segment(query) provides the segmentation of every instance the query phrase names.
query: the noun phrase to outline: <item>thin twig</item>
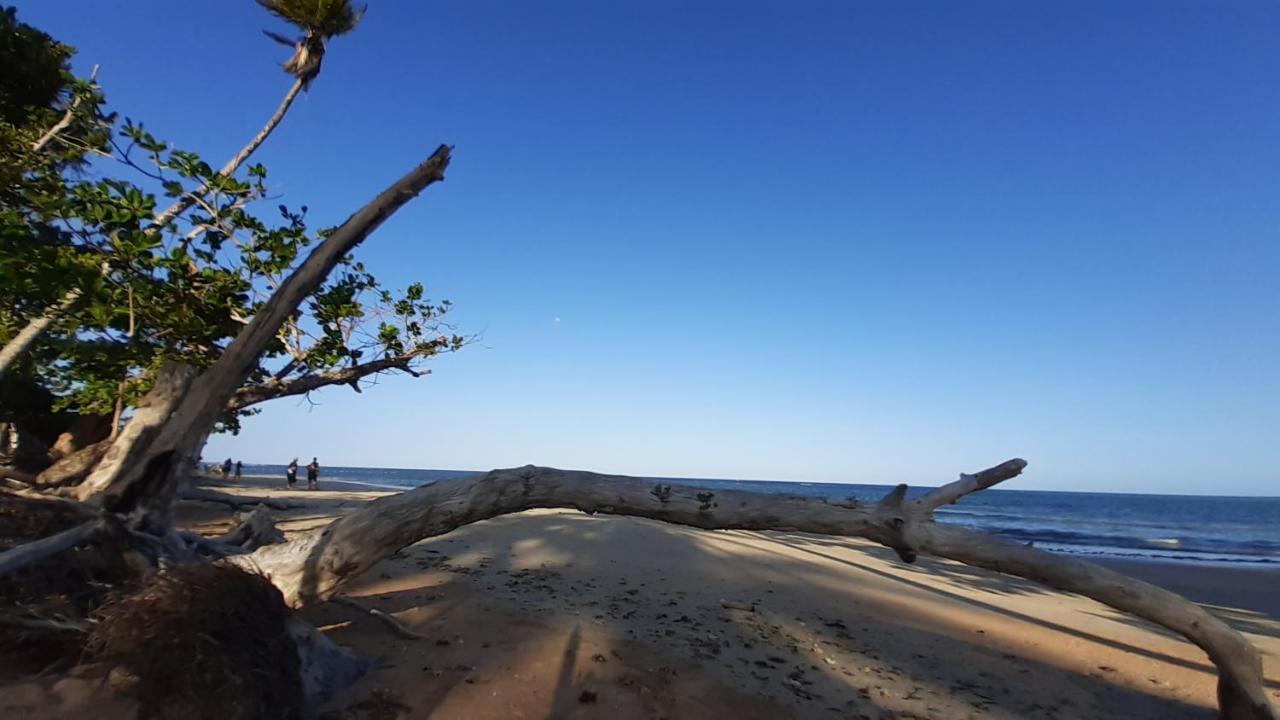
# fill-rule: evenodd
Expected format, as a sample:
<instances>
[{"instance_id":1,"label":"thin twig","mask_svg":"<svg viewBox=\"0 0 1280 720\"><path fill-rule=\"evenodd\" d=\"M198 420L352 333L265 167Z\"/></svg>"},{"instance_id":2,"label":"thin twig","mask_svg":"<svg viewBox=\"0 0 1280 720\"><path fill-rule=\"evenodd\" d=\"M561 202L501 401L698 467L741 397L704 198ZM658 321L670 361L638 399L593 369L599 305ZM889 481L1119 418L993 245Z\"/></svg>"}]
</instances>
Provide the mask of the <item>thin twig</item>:
<instances>
[{"instance_id":1,"label":"thin twig","mask_svg":"<svg viewBox=\"0 0 1280 720\"><path fill-rule=\"evenodd\" d=\"M33 144L31 148L32 152L38 152L71 124L75 113L83 99L84 94L77 94L69 105L61 119L51 127L39 138ZM88 80L91 85L95 81L99 66L95 65Z\"/></svg>"},{"instance_id":2,"label":"thin twig","mask_svg":"<svg viewBox=\"0 0 1280 720\"><path fill-rule=\"evenodd\" d=\"M348 597L340 596L332 598L332 601L366 613L380 620L393 630L398 635L407 639L424 640L428 638L407 628L392 616L380 610L366 606Z\"/></svg>"}]
</instances>

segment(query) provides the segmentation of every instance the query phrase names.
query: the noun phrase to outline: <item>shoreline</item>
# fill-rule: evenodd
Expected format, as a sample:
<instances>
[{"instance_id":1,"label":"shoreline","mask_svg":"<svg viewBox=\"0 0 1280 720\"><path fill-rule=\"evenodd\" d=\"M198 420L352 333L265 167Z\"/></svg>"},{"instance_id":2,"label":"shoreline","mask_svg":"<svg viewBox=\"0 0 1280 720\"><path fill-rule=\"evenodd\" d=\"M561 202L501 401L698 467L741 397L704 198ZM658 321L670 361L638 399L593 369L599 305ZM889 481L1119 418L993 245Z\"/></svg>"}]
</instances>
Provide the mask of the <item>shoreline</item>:
<instances>
[{"instance_id":1,"label":"shoreline","mask_svg":"<svg viewBox=\"0 0 1280 720\"><path fill-rule=\"evenodd\" d=\"M1262 614L1275 621L1280 621L1280 568L1226 563L1201 563L1171 560L1100 557L1091 557L1091 562L1174 592L1205 606L1229 610L1236 609Z\"/></svg>"},{"instance_id":2,"label":"shoreline","mask_svg":"<svg viewBox=\"0 0 1280 720\"><path fill-rule=\"evenodd\" d=\"M1215 608L1235 609L1265 615L1269 620L1280 621L1280 565L1226 562L1205 562L1190 560L1068 553L1059 554L1094 563L1174 592L1200 604ZM381 495L402 492L413 489L352 480L326 479L322 476L320 493L325 493L324 485L330 483L364 489L355 491ZM285 489L281 478L260 475L252 476L246 475L241 478L243 486L286 492L309 493L301 484L293 492ZM235 488L236 482L217 482L222 488Z\"/></svg>"},{"instance_id":3,"label":"shoreline","mask_svg":"<svg viewBox=\"0 0 1280 720\"><path fill-rule=\"evenodd\" d=\"M1141 554L1130 548L1117 548L1115 553L1072 551L1033 545L1039 549L1117 569L1168 589L1167 583L1177 582L1180 587L1197 587L1182 582L1163 567L1206 569L1211 572L1217 569L1231 571L1280 574L1280 558L1252 560L1185 558ZM334 483L381 492L406 492L422 485L412 487L355 480L322 477L321 484ZM1275 617L1280 617L1280 577L1277 577L1275 590L1252 604ZM250 480L265 487L277 487L284 491L283 477L268 475L244 475L240 480ZM218 476L205 476L211 482L234 486L235 480L226 480ZM1216 603L1177 591L1200 602ZM1215 593L1195 593L1204 597L1220 597ZM299 488L305 489L305 480L299 480ZM1150 569L1146 566L1162 566Z\"/></svg>"}]
</instances>

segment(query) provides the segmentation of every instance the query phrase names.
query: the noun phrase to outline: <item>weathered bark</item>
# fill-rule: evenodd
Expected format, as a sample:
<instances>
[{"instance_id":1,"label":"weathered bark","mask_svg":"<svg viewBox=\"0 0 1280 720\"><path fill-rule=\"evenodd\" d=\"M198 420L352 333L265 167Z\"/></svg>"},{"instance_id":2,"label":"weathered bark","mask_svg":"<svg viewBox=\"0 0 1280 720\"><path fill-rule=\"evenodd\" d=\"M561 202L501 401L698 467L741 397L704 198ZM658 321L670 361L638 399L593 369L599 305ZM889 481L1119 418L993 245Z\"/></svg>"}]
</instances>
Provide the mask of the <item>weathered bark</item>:
<instances>
[{"instance_id":1,"label":"weathered bark","mask_svg":"<svg viewBox=\"0 0 1280 720\"><path fill-rule=\"evenodd\" d=\"M152 389L141 401L131 420L108 448L101 460L77 490L78 497L83 501L106 496L109 491L115 490L117 495L130 484L133 478L141 476L144 464L154 453L146 454L152 440L160 436L171 424L171 418L189 392L196 377L195 368L183 365L168 365L159 372Z\"/></svg>"},{"instance_id":2,"label":"weathered bark","mask_svg":"<svg viewBox=\"0 0 1280 720\"><path fill-rule=\"evenodd\" d=\"M894 549L909 563L921 552L1025 578L1084 596L1176 631L1205 650L1218 669L1221 717L1233 720L1277 720L1263 691L1261 662L1256 650L1238 633L1200 607L1175 594L1084 561L1043 552L984 533L934 523L931 512L939 506L1019 474L1026 462L1013 460L938 489L910 502L905 500L907 486L899 486L875 507L849 508L801 498L782 498L741 491L714 491L674 486L633 478L533 467L494 471L479 477L439 482L398 495L382 498L288 543L270 546L226 561L267 574L293 607L327 600L347 582L404 546L481 520L535 508L574 508L585 512L636 516L707 529L783 530L866 538Z\"/></svg>"},{"instance_id":3,"label":"weathered bark","mask_svg":"<svg viewBox=\"0 0 1280 720\"><path fill-rule=\"evenodd\" d=\"M62 457L36 476L36 483L43 487L57 487L77 484L84 480L107 453L111 446L111 441L104 439Z\"/></svg>"},{"instance_id":4,"label":"weathered bark","mask_svg":"<svg viewBox=\"0 0 1280 720\"><path fill-rule=\"evenodd\" d=\"M318 530L285 544L266 547L235 563L267 572L291 606L297 607L328 599L345 583L402 547L480 520L536 508L573 508L587 512L638 516L709 529L792 529L823 534L864 536L887 543L892 533L878 524L873 512L843 508L799 498L782 498L735 491L713 492L658 484L645 480L545 468L528 467L512 470L496 470L480 477L438 482L402 494L380 498Z\"/></svg>"},{"instance_id":5,"label":"weathered bark","mask_svg":"<svg viewBox=\"0 0 1280 720\"><path fill-rule=\"evenodd\" d=\"M278 288L213 365L191 383L189 390L182 395L157 433L137 432L127 439L130 429L139 422L136 415L113 445L106 458L82 486L81 499L93 500L130 495L130 489L150 474L143 470L152 467L159 458L166 457L168 481L144 493L131 493L147 500L146 524L161 527L168 525L167 510L186 459L194 455L237 389L257 363L262 351L273 341L280 326L321 283L337 263L389 217L429 185L442 179L450 158L450 147L442 145L425 161L371 201L330 234Z\"/></svg>"},{"instance_id":6,"label":"weathered bark","mask_svg":"<svg viewBox=\"0 0 1280 720\"><path fill-rule=\"evenodd\" d=\"M288 396L301 395L327 386L347 384L359 390L358 381L366 377L391 370L397 370L419 374L424 373L412 370L412 362L423 354L416 351L404 354L325 372L316 373L290 379L273 378L261 383L237 388L226 406L226 410L235 411L266 401Z\"/></svg>"}]
</instances>

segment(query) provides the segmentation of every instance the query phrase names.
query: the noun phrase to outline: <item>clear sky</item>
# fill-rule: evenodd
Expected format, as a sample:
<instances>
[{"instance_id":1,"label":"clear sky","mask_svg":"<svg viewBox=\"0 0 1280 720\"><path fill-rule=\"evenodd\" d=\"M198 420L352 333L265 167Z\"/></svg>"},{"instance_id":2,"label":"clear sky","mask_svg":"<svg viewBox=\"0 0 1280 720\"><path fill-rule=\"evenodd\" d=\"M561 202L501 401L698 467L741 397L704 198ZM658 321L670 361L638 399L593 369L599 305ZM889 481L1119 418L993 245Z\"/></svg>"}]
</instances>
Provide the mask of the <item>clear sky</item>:
<instances>
[{"instance_id":1,"label":"clear sky","mask_svg":"<svg viewBox=\"0 0 1280 720\"><path fill-rule=\"evenodd\" d=\"M271 404L236 437L213 438L205 456L283 463L296 454L334 465L476 469L532 463L652 475L935 484L1018 455L1031 462L1021 488L1280 495L1280 4L1272 2L674 2L374 1L356 33L333 41L320 78L260 153L286 202L309 205L316 224L335 224L444 141L457 146L446 184L431 188L366 243L358 255L391 286L418 280L456 304L455 322L484 341L434 364L431 377L388 379L359 396L344 388ZM81 70L96 63L114 109L220 164L262 124L290 83L277 66L288 53L258 31L283 28L250 0L115 3L43 0L21 3L19 16L79 48Z\"/></svg>"}]
</instances>

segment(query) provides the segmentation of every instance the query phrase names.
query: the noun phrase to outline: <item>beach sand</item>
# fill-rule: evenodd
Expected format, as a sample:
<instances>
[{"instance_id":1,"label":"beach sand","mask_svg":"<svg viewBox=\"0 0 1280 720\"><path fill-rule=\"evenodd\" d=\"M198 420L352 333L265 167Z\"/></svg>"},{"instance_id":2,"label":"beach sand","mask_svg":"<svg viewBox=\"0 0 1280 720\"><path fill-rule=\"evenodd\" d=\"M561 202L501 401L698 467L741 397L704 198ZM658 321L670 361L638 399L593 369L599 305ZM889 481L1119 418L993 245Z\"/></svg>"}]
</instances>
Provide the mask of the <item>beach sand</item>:
<instances>
[{"instance_id":1,"label":"beach sand","mask_svg":"<svg viewBox=\"0 0 1280 720\"><path fill-rule=\"evenodd\" d=\"M652 521L536 510L479 523L401 551L346 588L346 595L392 615L426 639L403 639L374 617L348 606L331 603L302 611L333 640L379 662L379 668L328 707L326 718L606 718L616 720L635 718L1213 718L1216 675L1202 652L1177 636L1082 598L952 562L927 559L905 566L892 552L863 541L783 532L701 531ZM1280 574L1258 570L1110 561L1117 568L1203 601L1260 647L1272 702L1280 705ZM90 680L44 678L0 689L0 708L10 717L102 717L107 706ZM309 529L384 493L349 484L323 483L321 491L283 490L277 480L247 478L228 492L285 498L308 504L280 515L286 531ZM211 534L229 527L230 513L216 505L184 503L180 515L190 525Z\"/></svg>"}]
</instances>

